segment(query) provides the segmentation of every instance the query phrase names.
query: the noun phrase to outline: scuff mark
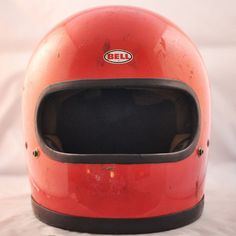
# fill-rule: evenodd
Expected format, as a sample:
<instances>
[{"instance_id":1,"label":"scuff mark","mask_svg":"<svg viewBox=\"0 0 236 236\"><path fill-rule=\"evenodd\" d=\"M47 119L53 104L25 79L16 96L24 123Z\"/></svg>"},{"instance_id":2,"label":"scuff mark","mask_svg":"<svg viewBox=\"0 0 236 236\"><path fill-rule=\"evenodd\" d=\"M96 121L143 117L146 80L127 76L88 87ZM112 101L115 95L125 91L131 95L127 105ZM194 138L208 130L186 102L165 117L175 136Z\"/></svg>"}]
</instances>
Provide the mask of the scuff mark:
<instances>
[{"instance_id":1,"label":"scuff mark","mask_svg":"<svg viewBox=\"0 0 236 236\"><path fill-rule=\"evenodd\" d=\"M115 169L111 166L106 167L103 169L108 170L110 170L108 171Z\"/></svg>"},{"instance_id":2,"label":"scuff mark","mask_svg":"<svg viewBox=\"0 0 236 236\"><path fill-rule=\"evenodd\" d=\"M195 195L198 196L199 187L199 183L200 182L196 181L195 188Z\"/></svg>"},{"instance_id":3,"label":"scuff mark","mask_svg":"<svg viewBox=\"0 0 236 236\"><path fill-rule=\"evenodd\" d=\"M110 46L110 41L108 40L107 39L104 43L103 48L104 53L105 52L109 51L111 47Z\"/></svg>"},{"instance_id":4,"label":"scuff mark","mask_svg":"<svg viewBox=\"0 0 236 236\"><path fill-rule=\"evenodd\" d=\"M194 74L194 71L192 70L190 70L190 74L189 78L192 79Z\"/></svg>"},{"instance_id":5,"label":"scuff mark","mask_svg":"<svg viewBox=\"0 0 236 236\"><path fill-rule=\"evenodd\" d=\"M165 52L166 50L166 43L164 39L162 37L160 43L160 44L162 47Z\"/></svg>"},{"instance_id":6,"label":"scuff mark","mask_svg":"<svg viewBox=\"0 0 236 236\"><path fill-rule=\"evenodd\" d=\"M97 65L104 66L105 61L104 60L103 58L99 57L97 60Z\"/></svg>"}]
</instances>

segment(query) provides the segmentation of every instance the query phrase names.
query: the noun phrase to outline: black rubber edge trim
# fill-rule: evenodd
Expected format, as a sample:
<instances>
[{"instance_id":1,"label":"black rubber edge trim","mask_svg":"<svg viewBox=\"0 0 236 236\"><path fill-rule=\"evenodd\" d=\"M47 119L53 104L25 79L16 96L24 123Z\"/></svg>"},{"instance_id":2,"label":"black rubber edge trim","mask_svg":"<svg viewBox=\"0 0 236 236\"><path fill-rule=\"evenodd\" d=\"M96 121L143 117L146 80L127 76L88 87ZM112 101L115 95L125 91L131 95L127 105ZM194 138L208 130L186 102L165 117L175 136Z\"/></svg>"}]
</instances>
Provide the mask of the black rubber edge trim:
<instances>
[{"instance_id":1,"label":"black rubber edge trim","mask_svg":"<svg viewBox=\"0 0 236 236\"><path fill-rule=\"evenodd\" d=\"M62 214L57 212L55 212L43 207L37 203L32 199L32 205L35 216L41 221L49 225L56 227L73 231L100 234L134 234L151 233L169 230L181 227L189 224L197 220L201 215L203 210L204 204L204 196L201 201L192 208L190 209L172 214L157 217L139 218L131 218L125 219L117 218L119 219L111 218L98 218L80 217Z\"/></svg>"},{"instance_id":2,"label":"black rubber edge trim","mask_svg":"<svg viewBox=\"0 0 236 236\"><path fill-rule=\"evenodd\" d=\"M167 79L150 79L114 79L92 80L82 80L62 82L48 86L42 93L38 101L35 112L35 128L37 138L42 149L48 156L50 158L59 162L68 163L100 164L133 164L156 163L164 163L181 161L191 155L195 149L198 142L200 131L200 106L195 92L186 84L180 81ZM99 88L160 88L160 87L180 90L190 95L195 103L197 111L197 124L195 137L190 145L185 149L180 151L168 153L140 154L75 154L59 152L46 145L42 137L38 128L39 126L39 120L40 106L45 98L50 94L61 91L65 91L78 89Z\"/></svg>"}]
</instances>

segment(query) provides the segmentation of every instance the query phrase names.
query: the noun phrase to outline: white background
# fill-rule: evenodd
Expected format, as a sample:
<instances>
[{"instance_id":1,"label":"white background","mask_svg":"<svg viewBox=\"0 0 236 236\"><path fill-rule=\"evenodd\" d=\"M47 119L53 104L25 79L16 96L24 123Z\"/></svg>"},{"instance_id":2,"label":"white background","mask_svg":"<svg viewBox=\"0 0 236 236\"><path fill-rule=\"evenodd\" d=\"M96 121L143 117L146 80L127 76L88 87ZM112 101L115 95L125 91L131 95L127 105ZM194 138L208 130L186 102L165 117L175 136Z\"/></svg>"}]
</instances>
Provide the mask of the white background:
<instances>
[{"instance_id":1,"label":"white background","mask_svg":"<svg viewBox=\"0 0 236 236\"><path fill-rule=\"evenodd\" d=\"M91 7L105 5L131 5L140 6L157 12L173 21L191 37L200 50L208 70L212 96L212 131L206 189L206 204L204 214L200 220L193 224L183 228L159 234L158 235L236 235L236 229L236 0L230 0L123 0L90 0L84 1L74 0L36 0L32 1L24 0L0 0L0 7L0 232L0 236L23 235L77 235L77 233L72 233L44 225L33 217L30 206L30 191L26 175L27 173L24 154L24 140L21 125L21 91L26 67L33 50L41 38L55 25L67 17L81 10Z\"/></svg>"}]
</instances>

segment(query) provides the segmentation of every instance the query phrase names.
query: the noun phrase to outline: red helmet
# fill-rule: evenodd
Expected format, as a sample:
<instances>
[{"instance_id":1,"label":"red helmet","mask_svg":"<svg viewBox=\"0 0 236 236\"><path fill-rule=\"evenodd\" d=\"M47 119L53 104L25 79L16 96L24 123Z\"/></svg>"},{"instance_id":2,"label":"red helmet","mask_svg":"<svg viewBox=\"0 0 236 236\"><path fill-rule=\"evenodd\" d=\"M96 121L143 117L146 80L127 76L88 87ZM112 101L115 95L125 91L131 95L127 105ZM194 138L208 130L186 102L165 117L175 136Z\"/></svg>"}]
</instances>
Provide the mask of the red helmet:
<instances>
[{"instance_id":1,"label":"red helmet","mask_svg":"<svg viewBox=\"0 0 236 236\"><path fill-rule=\"evenodd\" d=\"M103 7L82 12L68 19L56 27L44 38L35 52L30 63L24 85L23 106L26 147L29 173L32 190L32 200L34 213L42 221L57 227L83 232L100 233L142 233L162 231L182 226L195 221L202 213L204 197L204 183L206 172L209 135L210 106L209 101L209 87L205 68L198 52L188 37L173 24L161 16L146 10L130 7Z\"/></svg>"}]
</instances>

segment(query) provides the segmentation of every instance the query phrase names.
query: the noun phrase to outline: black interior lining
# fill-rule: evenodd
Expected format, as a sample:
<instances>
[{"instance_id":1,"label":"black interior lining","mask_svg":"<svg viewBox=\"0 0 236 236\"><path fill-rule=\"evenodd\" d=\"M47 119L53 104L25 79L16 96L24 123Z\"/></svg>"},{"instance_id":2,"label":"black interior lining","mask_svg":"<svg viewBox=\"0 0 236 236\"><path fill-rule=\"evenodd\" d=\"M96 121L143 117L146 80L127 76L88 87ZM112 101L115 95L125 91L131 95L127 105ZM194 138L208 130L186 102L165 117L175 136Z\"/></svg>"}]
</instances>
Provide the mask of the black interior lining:
<instances>
[{"instance_id":1,"label":"black interior lining","mask_svg":"<svg viewBox=\"0 0 236 236\"><path fill-rule=\"evenodd\" d=\"M47 95L40 106L39 130L41 134L48 146L58 151L62 151L66 153L83 154L138 154L167 153L184 149L190 144L196 134L197 124L197 108L195 103L193 97L184 91L172 88L92 88L78 90L60 91Z\"/></svg>"}]
</instances>

